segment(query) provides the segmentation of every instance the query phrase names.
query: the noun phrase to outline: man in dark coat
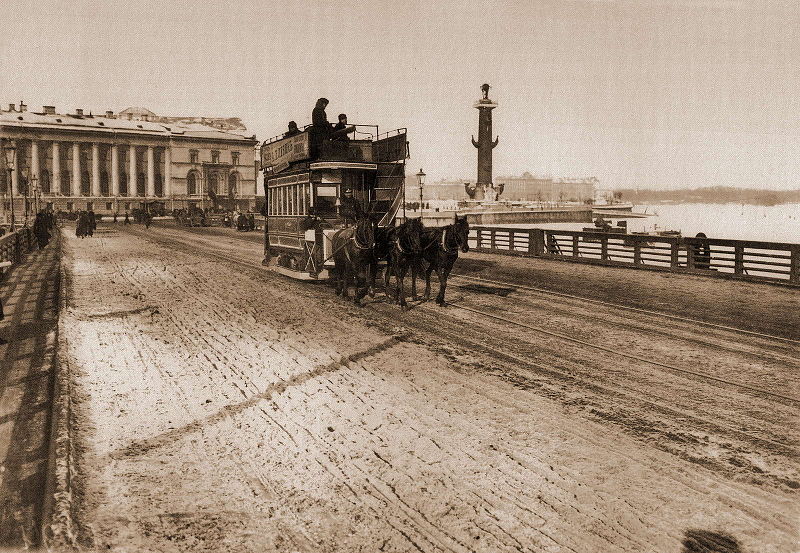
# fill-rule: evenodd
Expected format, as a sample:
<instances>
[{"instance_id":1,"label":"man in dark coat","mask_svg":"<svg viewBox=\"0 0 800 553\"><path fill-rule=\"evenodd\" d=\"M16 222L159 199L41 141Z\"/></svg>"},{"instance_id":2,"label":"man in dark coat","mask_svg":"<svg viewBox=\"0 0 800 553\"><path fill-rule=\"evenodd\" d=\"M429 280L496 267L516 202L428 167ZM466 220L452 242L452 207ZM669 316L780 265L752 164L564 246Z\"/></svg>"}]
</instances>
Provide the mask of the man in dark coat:
<instances>
[{"instance_id":1,"label":"man in dark coat","mask_svg":"<svg viewBox=\"0 0 800 553\"><path fill-rule=\"evenodd\" d=\"M87 215L88 219L88 225L87 232L89 236L93 236L93 234L96 229L96 219L95 214L93 210L89 210Z\"/></svg>"},{"instance_id":2,"label":"man in dark coat","mask_svg":"<svg viewBox=\"0 0 800 553\"><path fill-rule=\"evenodd\" d=\"M340 216L344 221L346 225L355 224L360 219L364 218L364 213L359 202L354 198L352 189L346 188L343 193L340 203L340 208L339 212Z\"/></svg>"},{"instance_id":3,"label":"man in dark coat","mask_svg":"<svg viewBox=\"0 0 800 553\"><path fill-rule=\"evenodd\" d=\"M311 142L312 156L316 157L324 140L329 139L332 131L331 125L328 121L325 109L329 102L326 98L319 98L312 113L312 123Z\"/></svg>"},{"instance_id":4,"label":"man in dark coat","mask_svg":"<svg viewBox=\"0 0 800 553\"><path fill-rule=\"evenodd\" d=\"M129 214L127 210L125 213L124 223L125 225L129 225L130 223Z\"/></svg>"},{"instance_id":5,"label":"man in dark coat","mask_svg":"<svg viewBox=\"0 0 800 553\"><path fill-rule=\"evenodd\" d=\"M40 249L42 249L49 243L50 235L48 228L47 217L45 212L38 212L33 225L33 231Z\"/></svg>"}]
</instances>

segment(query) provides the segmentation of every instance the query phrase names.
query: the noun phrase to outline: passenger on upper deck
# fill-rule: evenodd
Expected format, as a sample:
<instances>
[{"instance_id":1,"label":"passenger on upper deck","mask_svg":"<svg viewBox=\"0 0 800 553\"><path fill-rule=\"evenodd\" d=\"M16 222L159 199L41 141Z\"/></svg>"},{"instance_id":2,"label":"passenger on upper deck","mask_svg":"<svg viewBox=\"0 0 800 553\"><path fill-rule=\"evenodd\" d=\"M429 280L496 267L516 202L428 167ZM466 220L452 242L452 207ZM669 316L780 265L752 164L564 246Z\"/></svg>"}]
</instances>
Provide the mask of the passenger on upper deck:
<instances>
[{"instance_id":1,"label":"passenger on upper deck","mask_svg":"<svg viewBox=\"0 0 800 553\"><path fill-rule=\"evenodd\" d=\"M326 130L329 134L330 128L330 123L328 122L325 110L329 102L326 98L319 98L312 113L312 126L320 130Z\"/></svg>"},{"instance_id":2,"label":"passenger on upper deck","mask_svg":"<svg viewBox=\"0 0 800 553\"><path fill-rule=\"evenodd\" d=\"M331 125L328 121L325 109L329 102L326 98L319 98L312 113L312 123L311 142L312 156L316 157L321 148L322 143L325 139L329 139L332 131Z\"/></svg>"},{"instance_id":3,"label":"passenger on upper deck","mask_svg":"<svg viewBox=\"0 0 800 553\"><path fill-rule=\"evenodd\" d=\"M296 135L300 133L301 132L298 127L295 121L290 121L288 124L288 130L284 133L284 137L288 137Z\"/></svg>"},{"instance_id":4,"label":"passenger on upper deck","mask_svg":"<svg viewBox=\"0 0 800 553\"><path fill-rule=\"evenodd\" d=\"M347 135L349 131L347 124L347 118L346 114L340 114L338 117L338 123L333 127L332 140L348 142L350 140Z\"/></svg>"}]
</instances>

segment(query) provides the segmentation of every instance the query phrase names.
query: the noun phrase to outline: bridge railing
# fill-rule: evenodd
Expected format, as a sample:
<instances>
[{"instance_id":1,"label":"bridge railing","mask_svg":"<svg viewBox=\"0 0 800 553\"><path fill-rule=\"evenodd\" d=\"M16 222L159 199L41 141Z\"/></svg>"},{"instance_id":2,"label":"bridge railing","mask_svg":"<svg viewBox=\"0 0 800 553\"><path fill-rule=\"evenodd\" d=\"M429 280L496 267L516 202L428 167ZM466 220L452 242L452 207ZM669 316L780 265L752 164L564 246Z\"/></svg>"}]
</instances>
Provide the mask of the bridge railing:
<instances>
[{"instance_id":1,"label":"bridge railing","mask_svg":"<svg viewBox=\"0 0 800 553\"><path fill-rule=\"evenodd\" d=\"M6 234L0 237L0 267L7 267L8 263L13 264L19 263L22 259L23 255L35 249L36 245L36 241L32 231L29 227L22 227L11 233Z\"/></svg>"},{"instance_id":2,"label":"bridge railing","mask_svg":"<svg viewBox=\"0 0 800 553\"><path fill-rule=\"evenodd\" d=\"M756 281L776 281L800 286L800 244L723 239L641 235L598 231L576 231L541 229L524 229L504 227L475 227L470 230L470 247L483 252L560 259L577 262L679 272L737 278Z\"/></svg>"}]
</instances>

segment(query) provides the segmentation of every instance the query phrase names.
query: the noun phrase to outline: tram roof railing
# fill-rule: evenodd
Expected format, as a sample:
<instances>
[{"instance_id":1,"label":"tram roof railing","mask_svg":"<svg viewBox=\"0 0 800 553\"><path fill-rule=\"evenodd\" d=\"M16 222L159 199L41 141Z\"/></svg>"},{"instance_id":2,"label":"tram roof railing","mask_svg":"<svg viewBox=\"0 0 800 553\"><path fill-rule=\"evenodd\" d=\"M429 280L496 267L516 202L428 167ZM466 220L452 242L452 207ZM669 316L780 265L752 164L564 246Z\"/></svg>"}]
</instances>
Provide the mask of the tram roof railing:
<instances>
[{"instance_id":1,"label":"tram roof railing","mask_svg":"<svg viewBox=\"0 0 800 553\"><path fill-rule=\"evenodd\" d=\"M353 132L356 140L366 140L373 141L380 138L378 125L354 124L348 124L348 127L355 127ZM270 144L286 138L285 133L281 133L281 134L265 140L262 145ZM298 128L301 132L305 132L314 125L308 124Z\"/></svg>"}]
</instances>

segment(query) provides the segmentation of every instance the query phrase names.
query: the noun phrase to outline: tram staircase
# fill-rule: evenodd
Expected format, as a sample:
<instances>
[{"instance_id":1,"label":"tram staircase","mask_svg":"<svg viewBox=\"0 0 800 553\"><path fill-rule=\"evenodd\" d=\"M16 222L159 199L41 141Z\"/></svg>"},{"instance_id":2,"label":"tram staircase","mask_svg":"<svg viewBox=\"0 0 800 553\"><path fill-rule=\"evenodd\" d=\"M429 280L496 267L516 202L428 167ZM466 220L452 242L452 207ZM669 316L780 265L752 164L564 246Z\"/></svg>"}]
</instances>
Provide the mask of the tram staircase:
<instances>
[{"instance_id":1,"label":"tram staircase","mask_svg":"<svg viewBox=\"0 0 800 553\"><path fill-rule=\"evenodd\" d=\"M377 178L375 188L375 199L373 203L373 211L380 217L379 222L380 227L389 225L397 214L403 200L403 185L405 177L404 162L398 163L378 163Z\"/></svg>"},{"instance_id":2,"label":"tram staircase","mask_svg":"<svg viewBox=\"0 0 800 553\"><path fill-rule=\"evenodd\" d=\"M375 187L375 196L373 204L373 212L379 215L379 226L388 226L396 216L404 199L403 195L405 178L405 159L409 156L406 129L399 129L386 134L384 139L379 139L373 143L373 158L377 165L377 175Z\"/></svg>"}]
</instances>

